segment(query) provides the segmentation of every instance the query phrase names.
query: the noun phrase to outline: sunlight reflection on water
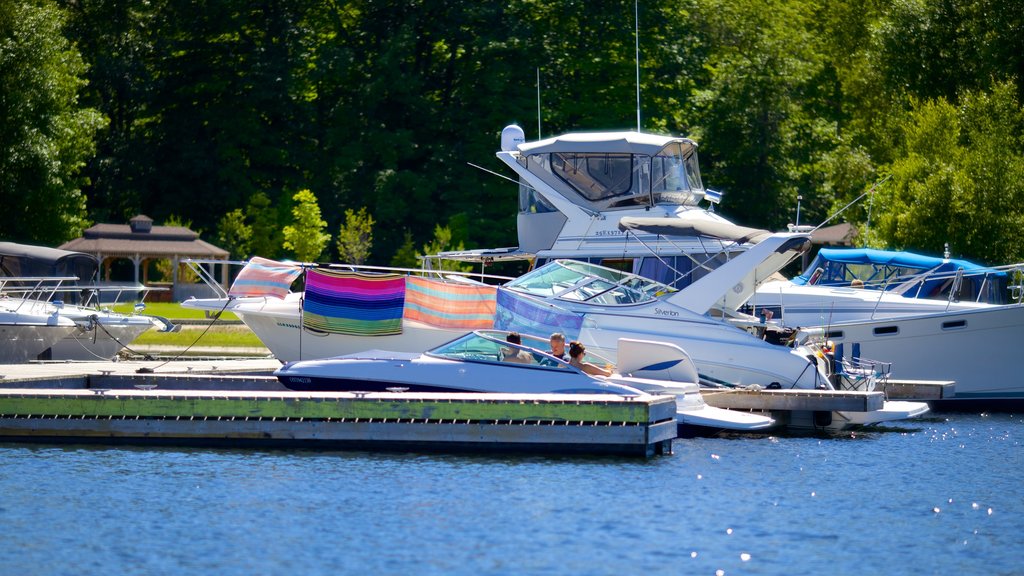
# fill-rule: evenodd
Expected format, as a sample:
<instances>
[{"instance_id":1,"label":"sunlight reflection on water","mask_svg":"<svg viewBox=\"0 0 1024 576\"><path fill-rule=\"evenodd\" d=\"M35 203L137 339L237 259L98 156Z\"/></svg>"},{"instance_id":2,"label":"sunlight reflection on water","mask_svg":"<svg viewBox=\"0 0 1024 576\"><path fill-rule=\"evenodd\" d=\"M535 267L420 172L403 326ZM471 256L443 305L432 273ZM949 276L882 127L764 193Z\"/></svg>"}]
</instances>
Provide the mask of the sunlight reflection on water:
<instances>
[{"instance_id":1,"label":"sunlight reflection on water","mask_svg":"<svg viewBox=\"0 0 1024 576\"><path fill-rule=\"evenodd\" d=\"M487 456L66 447L0 444L0 524L5 527L0 556L5 573L120 573L217 571L222 574L340 573L358 570L383 574L636 573L774 574L779 573L1011 573L1018 569L1024 513L1021 416L954 414L839 438L704 438L676 441L675 455L648 460L596 458Z\"/></svg>"}]
</instances>

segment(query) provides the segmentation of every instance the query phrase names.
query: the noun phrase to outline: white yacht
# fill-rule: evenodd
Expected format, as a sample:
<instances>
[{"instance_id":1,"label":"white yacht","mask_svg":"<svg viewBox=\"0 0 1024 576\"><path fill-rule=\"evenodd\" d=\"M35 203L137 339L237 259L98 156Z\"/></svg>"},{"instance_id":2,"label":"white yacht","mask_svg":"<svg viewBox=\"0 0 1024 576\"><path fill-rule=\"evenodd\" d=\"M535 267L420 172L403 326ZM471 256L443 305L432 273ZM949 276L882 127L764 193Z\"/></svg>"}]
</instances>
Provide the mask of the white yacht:
<instances>
[{"instance_id":1,"label":"white yacht","mask_svg":"<svg viewBox=\"0 0 1024 576\"><path fill-rule=\"evenodd\" d=\"M103 286L96 283L99 262L91 255L51 248L5 242L0 242L0 285L12 306L21 311L46 316L57 315L72 322L75 330L40 350L29 359L60 360L109 360L151 327L166 331L175 329L167 320L153 316L116 313L101 305L100 293L146 291L144 286Z\"/></svg>"},{"instance_id":2,"label":"white yacht","mask_svg":"<svg viewBox=\"0 0 1024 576\"><path fill-rule=\"evenodd\" d=\"M810 358L808 352L771 344L706 313L719 301L740 291L754 289L748 277L763 262L778 258L789 260L802 252L809 241L806 234L774 233L682 291L633 274L583 262L555 260L494 290L494 317L486 320L495 327L544 336L556 329L614 359L619 338L659 340L678 345L692 357L704 379L736 385L754 384L804 388L830 387L827 369ZM308 303L300 305L301 295L290 293L281 298L270 296L187 300L182 305L214 312L228 309L240 317L281 361L322 358L386 347L394 351L421 352L466 332L464 328L446 328L413 320L399 308L400 328L390 335L357 335L311 330L302 316L311 313ZM360 293L354 291L331 294L336 301L359 298ZM368 304L355 315L363 318L378 309ZM457 295L452 297L457 307L465 304ZM466 280L447 282L465 285Z\"/></svg>"}]
</instances>

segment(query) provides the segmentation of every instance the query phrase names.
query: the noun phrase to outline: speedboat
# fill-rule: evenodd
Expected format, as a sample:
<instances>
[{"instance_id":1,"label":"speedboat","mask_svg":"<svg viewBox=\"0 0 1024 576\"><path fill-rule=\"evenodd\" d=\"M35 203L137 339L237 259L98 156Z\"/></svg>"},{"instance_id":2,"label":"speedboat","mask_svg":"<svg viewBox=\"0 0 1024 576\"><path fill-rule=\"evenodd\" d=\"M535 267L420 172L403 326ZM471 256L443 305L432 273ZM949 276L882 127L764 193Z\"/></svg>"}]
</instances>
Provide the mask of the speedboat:
<instances>
[{"instance_id":1,"label":"speedboat","mask_svg":"<svg viewBox=\"0 0 1024 576\"><path fill-rule=\"evenodd\" d=\"M524 335L522 344L507 343L507 331L488 330L471 332L443 345L423 353L409 353L374 350L332 358L288 363L274 373L288 389L304 391L386 391L551 394L612 394L626 396L671 394L676 397L677 421L684 429L755 431L771 428L775 421L768 416L711 407L704 403L692 364L685 352L674 346L634 340L622 342L619 355L622 360L620 371L632 370L644 377L615 374L610 377L590 376L563 360L541 351L548 344L545 339ZM504 357L528 357L527 363L505 361Z\"/></svg>"},{"instance_id":2,"label":"speedboat","mask_svg":"<svg viewBox=\"0 0 1024 576\"><path fill-rule=\"evenodd\" d=\"M661 342L622 338L617 342L617 369L609 376L591 376L567 362L546 352L547 339L522 334L522 343L507 342L508 331L482 330L469 333L425 353L404 353L375 350L325 359L288 363L274 373L288 389L304 391L383 391L566 394L671 395L676 398L676 416L681 435L704 434L710 431L756 432L776 428L780 424L768 414L718 408L707 405L702 396L697 369L689 355L676 345ZM835 431L915 417L928 411L926 403L887 402L883 409L869 412L835 411L826 425L816 425L809 414L787 419L790 428L805 427ZM583 360L597 364L610 364L607 358L588 350Z\"/></svg>"}]
</instances>

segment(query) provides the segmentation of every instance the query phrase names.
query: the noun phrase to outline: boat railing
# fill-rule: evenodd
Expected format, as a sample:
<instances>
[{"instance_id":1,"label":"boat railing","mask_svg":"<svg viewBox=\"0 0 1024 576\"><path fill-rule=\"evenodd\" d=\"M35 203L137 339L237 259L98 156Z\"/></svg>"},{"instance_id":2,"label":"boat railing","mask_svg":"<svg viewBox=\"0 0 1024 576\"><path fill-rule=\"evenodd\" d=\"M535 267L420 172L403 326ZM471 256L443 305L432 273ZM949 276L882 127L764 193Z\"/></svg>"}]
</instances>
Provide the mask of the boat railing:
<instances>
[{"instance_id":1,"label":"boat railing","mask_svg":"<svg viewBox=\"0 0 1024 576\"><path fill-rule=\"evenodd\" d=\"M487 280L503 283L514 279L506 276L469 272L415 268L338 263L294 262L281 262L301 269L303 273L308 270L322 268L357 272L388 273L436 278L449 281L480 284ZM218 280L214 271L206 265L225 265L239 267L243 267L250 262L246 260L186 259L182 262L194 271L201 281L213 290L217 298L227 298L229 290L224 286L229 285L227 281L222 282Z\"/></svg>"},{"instance_id":2,"label":"boat railing","mask_svg":"<svg viewBox=\"0 0 1024 576\"><path fill-rule=\"evenodd\" d=\"M0 297L7 298L14 295L21 300L15 308L16 312L25 306L31 306L50 302L56 290L60 289L64 282L73 282L79 280L77 276L6 276L0 278Z\"/></svg>"}]
</instances>

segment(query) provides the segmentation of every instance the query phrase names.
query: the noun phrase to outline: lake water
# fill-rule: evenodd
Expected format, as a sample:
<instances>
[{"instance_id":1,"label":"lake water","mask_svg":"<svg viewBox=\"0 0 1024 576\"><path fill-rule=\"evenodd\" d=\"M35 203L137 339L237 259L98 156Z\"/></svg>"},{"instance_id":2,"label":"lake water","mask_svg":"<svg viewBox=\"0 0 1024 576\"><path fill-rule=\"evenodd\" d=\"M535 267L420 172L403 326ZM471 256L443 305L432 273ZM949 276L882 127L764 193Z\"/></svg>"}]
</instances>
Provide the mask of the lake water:
<instances>
[{"instance_id":1,"label":"lake water","mask_svg":"<svg viewBox=\"0 0 1024 576\"><path fill-rule=\"evenodd\" d=\"M887 429L834 438L715 438L676 440L673 455L646 460L608 458L488 456L125 448L0 444L0 574L159 574L208 572L218 574L918 574L1024 574L1024 415L949 413Z\"/></svg>"}]
</instances>

